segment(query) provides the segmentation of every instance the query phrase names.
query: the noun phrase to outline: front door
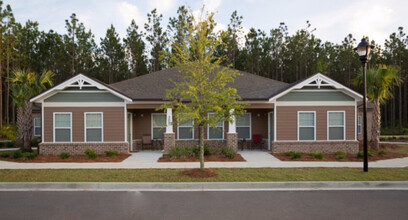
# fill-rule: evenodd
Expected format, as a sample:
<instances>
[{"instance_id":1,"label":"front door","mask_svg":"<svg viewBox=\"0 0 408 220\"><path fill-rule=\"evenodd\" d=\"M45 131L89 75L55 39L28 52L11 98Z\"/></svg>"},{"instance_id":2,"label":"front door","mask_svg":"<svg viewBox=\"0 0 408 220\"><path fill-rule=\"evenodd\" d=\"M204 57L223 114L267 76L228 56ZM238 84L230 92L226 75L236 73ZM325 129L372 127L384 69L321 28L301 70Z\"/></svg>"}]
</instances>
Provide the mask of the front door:
<instances>
[{"instance_id":1,"label":"front door","mask_svg":"<svg viewBox=\"0 0 408 220\"><path fill-rule=\"evenodd\" d=\"M269 112L268 115L268 129L269 127L268 132L269 130L268 137L268 150L272 150L272 141L274 141L274 112Z\"/></svg>"}]
</instances>

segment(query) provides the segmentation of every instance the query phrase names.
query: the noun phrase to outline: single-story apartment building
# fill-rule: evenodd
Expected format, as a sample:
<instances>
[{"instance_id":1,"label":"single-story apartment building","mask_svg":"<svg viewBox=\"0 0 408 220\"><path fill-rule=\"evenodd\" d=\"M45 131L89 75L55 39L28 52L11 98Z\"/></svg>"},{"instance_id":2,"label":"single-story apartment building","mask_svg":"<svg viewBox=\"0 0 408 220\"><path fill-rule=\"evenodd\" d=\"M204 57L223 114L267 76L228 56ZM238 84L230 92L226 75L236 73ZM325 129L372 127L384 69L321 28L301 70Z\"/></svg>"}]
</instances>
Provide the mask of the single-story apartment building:
<instances>
[{"instance_id":1,"label":"single-story apartment building","mask_svg":"<svg viewBox=\"0 0 408 220\"><path fill-rule=\"evenodd\" d=\"M165 111L155 111L165 102L166 90L174 87L174 82L183 81L183 75L176 68L172 68L136 77L109 85L82 74L77 75L31 99L32 102L40 106L40 117L36 117L34 125L38 136L41 131L40 154L56 155L62 152L69 152L73 154L83 154L86 148L93 148L99 153L112 149L125 153L151 148L163 150L166 154L170 148L176 146L192 146L198 143L198 129L193 121L182 124L173 123L172 108ZM234 122L219 123L216 128L208 127L204 136L206 144L216 147L229 146L239 149L259 146L274 152L296 151L301 152L320 152L331 153L342 151L356 153L359 147L358 133L361 129L361 124L358 118L358 103L362 101L362 96L349 88L320 73L314 75L300 81L290 84L240 71L240 75L229 86L236 88L243 102L247 103L245 114L236 116Z\"/></svg>"}]
</instances>

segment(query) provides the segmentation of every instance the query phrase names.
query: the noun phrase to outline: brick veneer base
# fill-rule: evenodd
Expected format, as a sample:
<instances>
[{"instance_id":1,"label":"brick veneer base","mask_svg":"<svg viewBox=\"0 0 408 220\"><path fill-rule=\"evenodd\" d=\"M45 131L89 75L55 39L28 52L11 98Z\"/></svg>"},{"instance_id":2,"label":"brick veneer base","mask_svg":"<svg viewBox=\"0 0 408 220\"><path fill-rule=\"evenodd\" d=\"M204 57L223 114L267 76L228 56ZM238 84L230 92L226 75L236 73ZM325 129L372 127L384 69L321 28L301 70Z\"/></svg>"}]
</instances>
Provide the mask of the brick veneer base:
<instances>
[{"instance_id":1,"label":"brick veneer base","mask_svg":"<svg viewBox=\"0 0 408 220\"><path fill-rule=\"evenodd\" d=\"M282 142L276 141L272 143L272 152L277 153L282 153L290 151L294 151L304 153L320 152L325 153L334 153L340 151L351 153L357 153L359 150L359 141L324 141L302 142Z\"/></svg>"},{"instance_id":2,"label":"brick veneer base","mask_svg":"<svg viewBox=\"0 0 408 220\"><path fill-rule=\"evenodd\" d=\"M226 136L226 142L227 146L232 147L236 153L238 150L238 134L236 133L227 133Z\"/></svg>"},{"instance_id":3,"label":"brick veneer base","mask_svg":"<svg viewBox=\"0 0 408 220\"><path fill-rule=\"evenodd\" d=\"M175 133L164 133L163 136L163 146L164 154L168 154L170 149L175 146Z\"/></svg>"},{"instance_id":4,"label":"brick veneer base","mask_svg":"<svg viewBox=\"0 0 408 220\"><path fill-rule=\"evenodd\" d=\"M40 155L58 155L63 152L67 152L73 155L84 155L87 148L95 150L97 154L105 154L105 150L117 150L121 154L129 154L129 146L127 142L113 142L111 143L107 142L105 143L40 143L39 145Z\"/></svg>"}]
</instances>

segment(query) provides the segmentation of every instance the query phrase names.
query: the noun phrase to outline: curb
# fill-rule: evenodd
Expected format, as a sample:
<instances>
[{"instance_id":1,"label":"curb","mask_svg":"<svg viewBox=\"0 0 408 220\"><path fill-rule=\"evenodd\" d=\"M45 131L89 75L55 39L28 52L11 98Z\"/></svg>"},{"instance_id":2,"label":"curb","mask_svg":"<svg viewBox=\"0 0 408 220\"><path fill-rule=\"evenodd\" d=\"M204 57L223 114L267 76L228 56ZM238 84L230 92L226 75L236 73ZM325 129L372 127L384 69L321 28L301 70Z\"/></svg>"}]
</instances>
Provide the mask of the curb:
<instances>
[{"instance_id":1,"label":"curb","mask_svg":"<svg viewBox=\"0 0 408 220\"><path fill-rule=\"evenodd\" d=\"M31 183L9 182L0 183L0 191L303 191L326 190L408 190L408 181L346 181L344 182L208 182L192 182L170 183L143 182L139 183L122 183L108 182L104 183L92 182L36 182Z\"/></svg>"}]
</instances>

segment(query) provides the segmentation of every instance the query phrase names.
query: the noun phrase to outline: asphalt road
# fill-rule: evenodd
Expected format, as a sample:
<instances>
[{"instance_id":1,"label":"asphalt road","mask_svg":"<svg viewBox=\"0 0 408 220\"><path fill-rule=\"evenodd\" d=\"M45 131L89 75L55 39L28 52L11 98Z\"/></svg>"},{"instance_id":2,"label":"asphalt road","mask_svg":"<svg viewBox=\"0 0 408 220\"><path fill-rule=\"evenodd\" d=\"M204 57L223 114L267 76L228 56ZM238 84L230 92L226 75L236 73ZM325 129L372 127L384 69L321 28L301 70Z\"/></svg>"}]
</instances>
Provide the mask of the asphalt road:
<instances>
[{"instance_id":1,"label":"asphalt road","mask_svg":"<svg viewBox=\"0 0 408 220\"><path fill-rule=\"evenodd\" d=\"M55 220L70 219L167 219L235 219L320 219L371 219L408 219L408 191L370 191L250 191L202 192L104 192L88 191L58 192L54 191L0 192L0 219L4 220L13 219L51 219Z\"/></svg>"}]
</instances>

